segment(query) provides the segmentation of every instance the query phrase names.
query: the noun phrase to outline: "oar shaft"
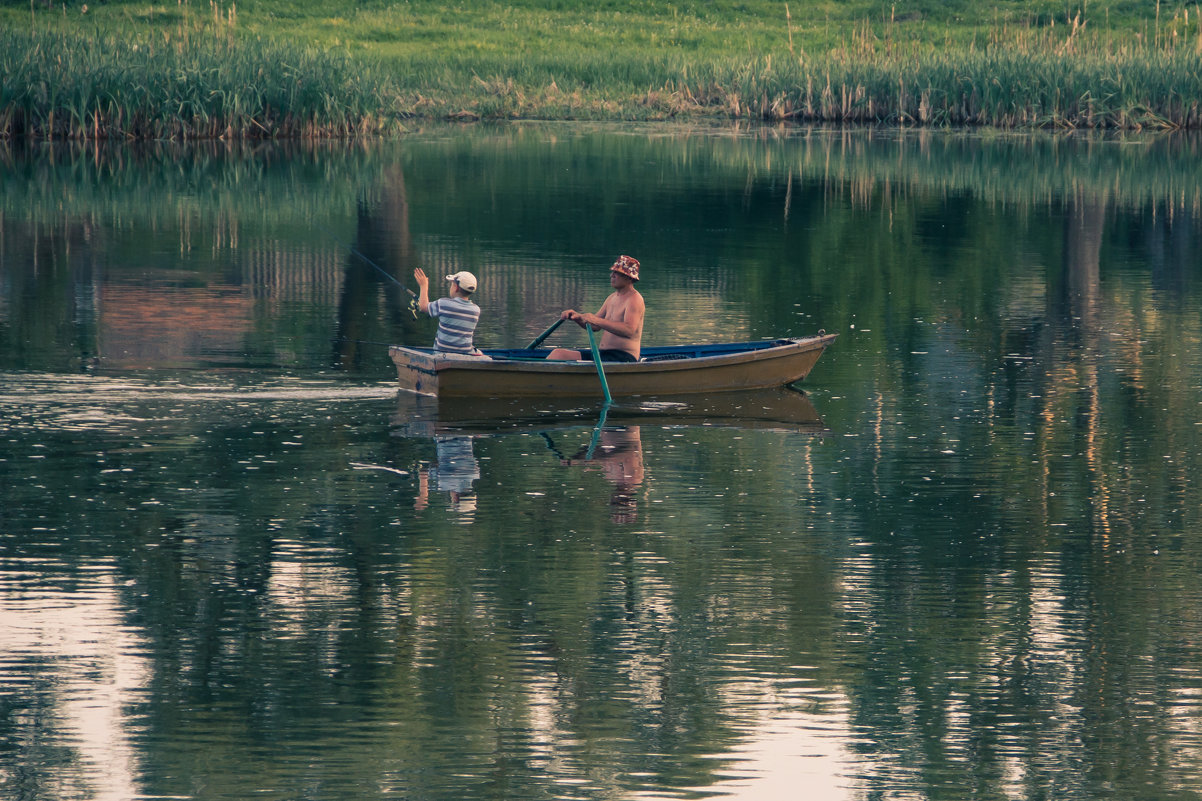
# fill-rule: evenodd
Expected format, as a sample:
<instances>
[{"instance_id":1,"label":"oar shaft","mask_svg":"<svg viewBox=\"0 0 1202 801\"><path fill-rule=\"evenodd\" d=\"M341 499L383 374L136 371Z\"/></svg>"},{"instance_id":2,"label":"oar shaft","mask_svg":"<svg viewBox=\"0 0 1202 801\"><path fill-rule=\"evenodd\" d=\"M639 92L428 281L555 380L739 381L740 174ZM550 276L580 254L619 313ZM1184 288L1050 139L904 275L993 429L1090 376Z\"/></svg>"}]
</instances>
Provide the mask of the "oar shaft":
<instances>
[{"instance_id":1,"label":"oar shaft","mask_svg":"<svg viewBox=\"0 0 1202 801\"><path fill-rule=\"evenodd\" d=\"M561 318L552 324L527 346L527 349L535 349L561 325L565 321Z\"/></svg>"},{"instance_id":2,"label":"oar shaft","mask_svg":"<svg viewBox=\"0 0 1202 801\"><path fill-rule=\"evenodd\" d=\"M588 333L589 341L593 359L603 392L604 400L607 405L611 403L612 399L605 374L593 329L590 324L586 324L585 327Z\"/></svg>"}]
</instances>

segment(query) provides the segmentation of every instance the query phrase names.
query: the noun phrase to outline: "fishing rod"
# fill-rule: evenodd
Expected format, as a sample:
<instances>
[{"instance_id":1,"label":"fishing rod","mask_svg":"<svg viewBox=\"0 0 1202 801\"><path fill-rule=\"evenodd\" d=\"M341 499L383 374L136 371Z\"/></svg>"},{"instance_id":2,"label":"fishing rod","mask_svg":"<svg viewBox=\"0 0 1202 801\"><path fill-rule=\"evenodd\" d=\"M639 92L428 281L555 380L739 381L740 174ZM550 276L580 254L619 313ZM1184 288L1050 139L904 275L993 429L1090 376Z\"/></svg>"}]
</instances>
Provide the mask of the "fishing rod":
<instances>
[{"instance_id":1,"label":"fishing rod","mask_svg":"<svg viewBox=\"0 0 1202 801\"><path fill-rule=\"evenodd\" d=\"M323 226L317 226L325 231L330 237L354 254L409 294L410 298L408 308L415 320L418 316L418 295L352 245L345 242Z\"/></svg>"}]
</instances>

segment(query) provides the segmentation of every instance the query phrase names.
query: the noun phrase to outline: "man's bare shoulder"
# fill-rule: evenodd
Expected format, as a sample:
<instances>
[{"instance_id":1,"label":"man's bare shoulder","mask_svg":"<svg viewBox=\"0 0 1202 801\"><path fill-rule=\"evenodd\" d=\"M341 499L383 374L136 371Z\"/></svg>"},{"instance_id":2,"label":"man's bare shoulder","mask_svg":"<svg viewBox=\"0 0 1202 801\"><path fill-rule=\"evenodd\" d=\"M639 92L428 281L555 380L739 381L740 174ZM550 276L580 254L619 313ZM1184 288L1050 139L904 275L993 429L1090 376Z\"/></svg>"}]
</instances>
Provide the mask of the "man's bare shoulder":
<instances>
[{"instance_id":1,"label":"man's bare shoulder","mask_svg":"<svg viewBox=\"0 0 1202 801\"><path fill-rule=\"evenodd\" d=\"M644 306L644 300L642 295L636 290L631 288L624 292L615 292L608 297L607 303L611 301L616 305L625 308L635 306Z\"/></svg>"},{"instance_id":2,"label":"man's bare shoulder","mask_svg":"<svg viewBox=\"0 0 1202 801\"><path fill-rule=\"evenodd\" d=\"M636 313L641 315L645 309L645 304L643 296L636 290L631 289L629 294L625 297L619 300L624 314Z\"/></svg>"}]
</instances>

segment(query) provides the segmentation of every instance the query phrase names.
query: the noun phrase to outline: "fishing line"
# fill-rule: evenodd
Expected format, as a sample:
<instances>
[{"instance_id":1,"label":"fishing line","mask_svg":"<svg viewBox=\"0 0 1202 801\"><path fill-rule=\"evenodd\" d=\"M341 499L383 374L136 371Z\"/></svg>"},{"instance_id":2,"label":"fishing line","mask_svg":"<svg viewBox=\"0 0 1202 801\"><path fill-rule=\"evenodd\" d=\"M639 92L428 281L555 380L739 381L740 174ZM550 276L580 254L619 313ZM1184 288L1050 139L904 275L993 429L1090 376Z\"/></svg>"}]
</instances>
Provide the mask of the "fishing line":
<instances>
[{"instance_id":1,"label":"fishing line","mask_svg":"<svg viewBox=\"0 0 1202 801\"><path fill-rule=\"evenodd\" d=\"M392 347L394 343L372 341L342 337L335 337L330 340L333 342L345 342L357 344L374 345L388 347Z\"/></svg>"}]
</instances>

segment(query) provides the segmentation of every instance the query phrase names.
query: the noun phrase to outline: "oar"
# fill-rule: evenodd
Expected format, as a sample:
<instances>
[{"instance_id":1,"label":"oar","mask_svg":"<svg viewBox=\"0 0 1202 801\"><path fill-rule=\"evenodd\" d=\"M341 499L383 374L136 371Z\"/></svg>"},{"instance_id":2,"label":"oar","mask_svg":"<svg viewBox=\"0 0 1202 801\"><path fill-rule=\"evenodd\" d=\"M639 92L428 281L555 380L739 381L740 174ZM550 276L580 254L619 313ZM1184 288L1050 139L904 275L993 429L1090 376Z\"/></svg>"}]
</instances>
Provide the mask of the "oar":
<instances>
[{"instance_id":1,"label":"oar","mask_svg":"<svg viewBox=\"0 0 1202 801\"><path fill-rule=\"evenodd\" d=\"M592 326L586 323L585 327L588 333L589 340L593 359L603 392L606 408L613 401L610 393Z\"/></svg>"},{"instance_id":2,"label":"oar","mask_svg":"<svg viewBox=\"0 0 1202 801\"><path fill-rule=\"evenodd\" d=\"M584 324L588 334L593 360L601 383L604 399L607 405L613 401L609 390L592 326L588 324ZM565 321L562 317L550 326L528 345L526 349L534 349L539 345Z\"/></svg>"},{"instance_id":3,"label":"oar","mask_svg":"<svg viewBox=\"0 0 1202 801\"><path fill-rule=\"evenodd\" d=\"M561 318L550 326L528 345L526 349L532 350L536 348L560 326L565 320Z\"/></svg>"},{"instance_id":4,"label":"oar","mask_svg":"<svg viewBox=\"0 0 1202 801\"><path fill-rule=\"evenodd\" d=\"M557 458L562 462L567 460L557 447L549 434L545 431L540 431L539 434L543 437L546 442L548 447Z\"/></svg>"}]
</instances>

